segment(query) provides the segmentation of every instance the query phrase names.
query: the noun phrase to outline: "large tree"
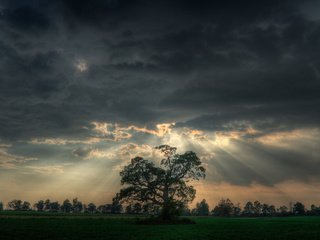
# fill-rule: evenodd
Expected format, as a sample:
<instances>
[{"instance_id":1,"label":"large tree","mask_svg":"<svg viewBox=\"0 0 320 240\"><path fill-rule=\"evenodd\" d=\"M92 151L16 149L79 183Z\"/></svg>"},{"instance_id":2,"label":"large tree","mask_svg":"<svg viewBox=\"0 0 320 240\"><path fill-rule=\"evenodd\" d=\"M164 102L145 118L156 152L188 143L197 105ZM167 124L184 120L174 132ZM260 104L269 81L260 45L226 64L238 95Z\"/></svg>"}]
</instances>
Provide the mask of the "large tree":
<instances>
[{"instance_id":1,"label":"large tree","mask_svg":"<svg viewBox=\"0 0 320 240\"><path fill-rule=\"evenodd\" d=\"M125 186L116 197L122 202L125 202L131 204L139 202L144 205L152 205L153 207L161 209L161 217L167 221L178 214L179 209L195 198L196 191L193 186L189 185L188 184L190 180L198 180L201 178L205 177L205 169L195 152L189 151L182 154L176 154L176 147L171 147L167 145L162 145L155 148L162 153L164 157L158 165L151 161L143 159L142 157L136 157L131 160L131 163L124 167L123 171L120 172L121 180L121 184Z\"/></svg>"}]
</instances>

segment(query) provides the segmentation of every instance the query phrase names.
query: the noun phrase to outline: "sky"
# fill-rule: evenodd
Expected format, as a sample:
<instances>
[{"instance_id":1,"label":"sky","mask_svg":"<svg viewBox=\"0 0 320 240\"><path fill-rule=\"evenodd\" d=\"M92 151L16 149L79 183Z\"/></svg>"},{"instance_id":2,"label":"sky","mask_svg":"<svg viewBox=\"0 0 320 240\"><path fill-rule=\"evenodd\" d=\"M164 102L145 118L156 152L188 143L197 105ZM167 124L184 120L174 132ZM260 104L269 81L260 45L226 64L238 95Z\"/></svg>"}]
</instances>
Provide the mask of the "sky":
<instances>
[{"instance_id":1,"label":"sky","mask_svg":"<svg viewBox=\"0 0 320 240\"><path fill-rule=\"evenodd\" d=\"M275 0L261 1L237 1L173 0L152 1L142 0L99 0L93 1L77 0L0 0L0 201L6 202L17 198L33 202L40 199L64 200L77 197L84 202L108 203L121 187L119 172L136 155L153 161L157 155L155 145L166 144L177 147L180 153L191 150L197 153L207 170L206 179L193 183L197 190L197 197L193 203L205 198L212 208L221 198L230 198L234 203L258 200L278 205L298 201L320 205L320 1Z\"/></svg>"}]
</instances>

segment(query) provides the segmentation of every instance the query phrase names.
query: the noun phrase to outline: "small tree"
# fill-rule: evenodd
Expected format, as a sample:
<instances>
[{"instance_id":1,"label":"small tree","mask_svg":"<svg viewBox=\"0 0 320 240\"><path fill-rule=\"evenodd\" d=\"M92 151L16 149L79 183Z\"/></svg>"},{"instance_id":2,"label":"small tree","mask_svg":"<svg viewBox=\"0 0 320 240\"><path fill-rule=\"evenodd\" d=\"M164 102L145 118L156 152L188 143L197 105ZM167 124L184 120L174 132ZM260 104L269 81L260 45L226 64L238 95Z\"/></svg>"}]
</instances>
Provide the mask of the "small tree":
<instances>
[{"instance_id":1,"label":"small tree","mask_svg":"<svg viewBox=\"0 0 320 240\"><path fill-rule=\"evenodd\" d=\"M276 211L276 207L273 205L269 205L269 207L268 212L269 216L275 216L277 212Z\"/></svg>"},{"instance_id":2,"label":"small tree","mask_svg":"<svg viewBox=\"0 0 320 240\"><path fill-rule=\"evenodd\" d=\"M38 202L34 204L34 206L37 210L38 211L43 211L45 206L45 202L43 200L39 200Z\"/></svg>"},{"instance_id":3,"label":"small tree","mask_svg":"<svg viewBox=\"0 0 320 240\"><path fill-rule=\"evenodd\" d=\"M305 213L305 206L300 202L296 202L293 207L293 213L296 215L304 215Z\"/></svg>"},{"instance_id":4,"label":"small tree","mask_svg":"<svg viewBox=\"0 0 320 240\"><path fill-rule=\"evenodd\" d=\"M21 210L24 211L30 211L31 209L31 204L29 202L25 201L22 203Z\"/></svg>"},{"instance_id":5,"label":"small tree","mask_svg":"<svg viewBox=\"0 0 320 240\"><path fill-rule=\"evenodd\" d=\"M262 213L262 205L259 201L255 201L253 204L254 215L257 216L261 215Z\"/></svg>"},{"instance_id":6,"label":"small tree","mask_svg":"<svg viewBox=\"0 0 320 240\"><path fill-rule=\"evenodd\" d=\"M96 213L96 205L93 203L89 203L87 207L86 211L90 213Z\"/></svg>"},{"instance_id":7,"label":"small tree","mask_svg":"<svg viewBox=\"0 0 320 240\"><path fill-rule=\"evenodd\" d=\"M72 210L72 205L69 199L68 199L64 200L64 201L61 207L61 210L66 213L70 213Z\"/></svg>"},{"instance_id":8,"label":"small tree","mask_svg":"<svg viewBox=\"0 0 320 240\"><path fill-rule=\"evenodd\" d=\"M313 204L311 206L310 214L315 216L319 216L320 214L320 207L318 207Z\"/></svg>"},{"instance_id":9,"label":"small tree","mask_svg":"<svg viewBox=\"0 0 320 240\"><path fill-rule=\"evenodd\" d=\"M285 216L289 215L289 211L287 210L289 210L287 206L283 205L284 206L280 206L278 210L278 212L280 215L281 216Z\"/></svg>"},{"instance_id":10,"label":"small tree","mask_svg":"<svg viewBox=\"0 0 320 240\"><path fill-rule=\"evenodd\" d=\"M73 199L72 204L73 212L78 213L82 212L83 208L83 206L82 202L78 201L78 198L74 198L76 199Z\"/></svg>"},{"instance_id":11,"label":"small tree","mask_svg":"<svg viewBox=\"0 0 320 240\"><path fill-rule=\"evenodd\" d=\"M144 205L152 205L161 208L161 219L168 220L179 214L180 209L184 207L187 203L192 201L195 197L196 190L191 186L187 184L190 180L198 180L205 176L205 170L201 163L201 162L196 153L189 151L182 154L176 154L176 147L171 147L167 145L162 145L156 148L165 156L158 167L152 162L141 157L136 157L132 159L130 164L124 167L123 171L120 172L121 180L121 185L126 185L116 197L122 202L133 203L138 202Z\"/></svg>"},{"instance_id":12,"label":"small tree","mask_svg":"<svg viewBox=\"0 0 320 240\"><path fill-rule=\"evenodd\" d=\"M276 209L274 205L262 204L262 215L265 216L275 216L276 214Z\"/></svg>"},{"instance_id":13,"label":"small tree","mask_svg":"<svg viewBox=\"0 0 320 240\"><path fill-rule=\"evenodd\" d=\"M57 202L51 202L49 205L49 211L52 212L59 212L60 208L60 206L59 202L55 201Z\"/></svg>"},{"instance_id":14,"label":"small tree","mask_svg":"<svg viewBox=\"0 0 320 240\"><path fill-rule=\"evenodd\" d=\"M208 216L209 214L209 206L205 199L204 198L201 202L196 204L196 207L195 211L196 215L201 216Z\"/></svg>"},{"instance_id":15,"label":"small tree","mask_svg":"<svg viewBox=\"0 0 320 240\"><path fill-rule=\"evenodd\" d=\"M254 213L254 206L252 202L250 200L249 203L248 201L244 207L243 211L243 215L245 216L252 216Z\"/></svg>"},{"instance_id":16,"label":"small tree","mask_svg":"<svg viewBox=\"0 0 320 240\"><path fill-rule=\"evenodd\" d=\"M51 205L50 207L51 202L50 199L46 199L48 200L45 200L44 205L44 210L46 211L50 211L51 209Z\"/></svg>"},{"instance_id":17,"label":"small tree","mask_svg":"<svg viewBox=\"0 0 320 240\"><path fill-rule=\"evenodd\" d=\"M213 209L212 214L216 216L225 216L227 217L232 216L234 215L234 211L235 209L234 205L230 199L221 199L217 206Z\"/></svg>"},{"instance_id":18,"label":"small tree","mask_svg":"<svg viewBox=\"0 0 320 240\"><path fill-rule=\"evenodd\" d=\"M16 200L17 199L13 200L8 203L8 207L13 210L18 211L26 211L31 210L30 205L30 203L26 201Z\"/></svg>"},{"instance_id":19,"label":"small tree","mask_svg":"<svg viewBox=\"0 0 320 240\"><path fill-rule=\"evenodd\" d=\"M262 204L262 215L264 216L268 216L269 214L269 205L267 204Z\"/></svg>"},{"instance_id":20,"label":"small tree","mask_svg":"<svg viewBox=\"0 0 320 240\"><path fill-rule=\"evenodd\" d=\"M234 211L233 215L236 216L240 216L241 214L242 209L241 208L240 203L236 203L238 204L235 204L233 209L234 209L233 213Z\"/></svg>"},{"instance_id":21,"label":"small tree","mask_svg":"<svg viewBox=\"0 0 320 240\"><path fill-rule=\"evenodd\" d=\"M16 211L20 211L22 210L22 206L23 202L21 200L17 200L15 199L9 202L8 203L8 207L13 210Z\"/></svg>"}]
</instances>

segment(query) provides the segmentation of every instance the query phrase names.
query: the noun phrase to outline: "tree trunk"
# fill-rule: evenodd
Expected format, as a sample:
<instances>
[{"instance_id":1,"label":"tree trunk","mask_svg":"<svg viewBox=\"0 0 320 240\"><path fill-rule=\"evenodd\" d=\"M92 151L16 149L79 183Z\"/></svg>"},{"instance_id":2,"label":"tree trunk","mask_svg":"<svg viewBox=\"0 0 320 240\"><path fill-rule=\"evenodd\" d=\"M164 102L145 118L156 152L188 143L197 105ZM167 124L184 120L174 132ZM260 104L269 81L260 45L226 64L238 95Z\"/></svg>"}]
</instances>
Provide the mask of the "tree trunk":
<instances>
[{"instance_id":1,"label":"tree trunk","mask_svg":"<svg viewBox=\"0 0 320 240\"><path fill-rule=\"evenodd\" d=\"M164 201L164 202L161 214L161 218L164 220L171 220L172 218L172 214L171 207L172 209L171 203L169 197L169 189L167 185L166 185L164 189L163 197Z\"/></svg>"}]
</instances>

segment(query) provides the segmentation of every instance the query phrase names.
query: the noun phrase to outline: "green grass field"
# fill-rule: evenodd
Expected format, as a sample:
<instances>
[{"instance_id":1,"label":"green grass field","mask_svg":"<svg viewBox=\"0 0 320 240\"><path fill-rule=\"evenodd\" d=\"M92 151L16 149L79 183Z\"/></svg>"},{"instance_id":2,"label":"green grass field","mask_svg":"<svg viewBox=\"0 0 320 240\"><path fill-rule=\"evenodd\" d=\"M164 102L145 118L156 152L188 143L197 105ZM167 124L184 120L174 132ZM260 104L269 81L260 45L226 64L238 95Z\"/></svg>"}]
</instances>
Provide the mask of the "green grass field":
<instances>
[{"instance_id":1,"label":"green grass field","mask_svg":"<svg viewBox=\"0 0 320 240\"><path fill-rule=\"evenodd\" d=\"M199 239L203 240L208 239L270 239L274 240L281 239L306 239L304 240L320 239L320 217L259 218L239 218L232 218L194 217L196 224L188 225L162 225L158 226L150 225L139 225L135 224L135 219L131 217L114 216L92 215L43 214L31 213L25 214L17 213L0 213L0 240L11 239L60 239L115 239L119 240L126 239L189 239L195 240Z\"/></svg>"}]
</instances>

